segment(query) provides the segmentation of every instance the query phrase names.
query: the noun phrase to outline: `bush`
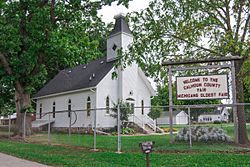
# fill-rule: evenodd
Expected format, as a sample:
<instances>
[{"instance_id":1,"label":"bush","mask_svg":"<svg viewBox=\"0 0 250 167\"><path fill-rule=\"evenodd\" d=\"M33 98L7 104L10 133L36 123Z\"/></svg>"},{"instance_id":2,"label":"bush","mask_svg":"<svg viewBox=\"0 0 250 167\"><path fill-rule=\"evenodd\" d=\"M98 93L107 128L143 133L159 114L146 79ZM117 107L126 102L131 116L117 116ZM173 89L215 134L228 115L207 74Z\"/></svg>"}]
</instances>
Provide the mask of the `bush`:
<instances>
[{"instance_id":1,"label":"bush","mask_svg":"<svg viewBox=\"0 0 250 167\"><path fill-rule=\"evenodd\" d=\"M113 126L115 127L104 129L101 130L105 132L107 133L110 133L118 131L117 130L117 126Z\"/></svg>"},{"instance_id":2,"label":"bush","mask_svg":"<svg viewBox=\"0 0 250 167\"><path fill-rule=\"evenodd\" d=\"M121 128L121 132L119 133L126 135L130 135L135 134L135 130L131 128ZM117 135L118 133L116 128L111 134L113 135Z\"/></svg>"},{"instance_id":3,"label":"bush","mask_svg":"<svg viewBox=\"0 0 250 167\"><path fill-rule=\"evenodd\" d=\"M197 126L195 127L191 127L191 139L194 141L217 141L228 142L232 142L231 138L228 136L224 130L219 128L213 127L205 127ZM177 141L188 141L189 139L189 128L182 128L178 133L175 139Z\"/></svg>"},{"instance_id":4,"label":"bush","mask_svg":"<svg viewBox=\"0 0 250 167\"><path fill-rule=\"evenodd\" d=\"M121 134L134 134L135 133L134 129L130 128L122 128L121 130Z\"/></svg>"},{"instance_id":5,"label":"bush","mask_svg":"<svg viewBox=\"0 0 250 167\"><path fill-rule=\"evenodd\" d=\"M162 112L164 112L161 110L163 109L158 106L154 107L156 108L151 108L149 114L148 112L148 116L152 118L154 120L160 117Z\"/></svg>"},{"instance_id":6,"label":"bush","mask_svg":"<svg viewBox=\"0 0 250 167\"><path fill-rule=\"evenodd\" d=\"M216 120L212 123L215 124L221 124L221 121L217 120Z\"/></svg>"},{"instance_id":7,"label":"bush","mask_svg":"<svg viewBox=\"0 0 250 167\"><path fill-rule=\"evenodd\" d=\"M110 133L115 136L119 133L115 132L117 131Z\"/></svg>"},{"instance_id":8,"label":"bush","mask_svg":"<svg viewBox=\"0 0 250 167\"><path fill-rule=\"evenodd\" d=\"M133 111L133 110L129 103L123 102L124 101L119 101L117 104L113 103L114 107L113 106L112 111L114 112L109 115L113 117L113 118L117 118L118 116L118 105L120 108L120 118L122 125L120 125L124 128L126 128L128 124L128 119L131 113L132 115Z\"/></svg>"}]
</instances>

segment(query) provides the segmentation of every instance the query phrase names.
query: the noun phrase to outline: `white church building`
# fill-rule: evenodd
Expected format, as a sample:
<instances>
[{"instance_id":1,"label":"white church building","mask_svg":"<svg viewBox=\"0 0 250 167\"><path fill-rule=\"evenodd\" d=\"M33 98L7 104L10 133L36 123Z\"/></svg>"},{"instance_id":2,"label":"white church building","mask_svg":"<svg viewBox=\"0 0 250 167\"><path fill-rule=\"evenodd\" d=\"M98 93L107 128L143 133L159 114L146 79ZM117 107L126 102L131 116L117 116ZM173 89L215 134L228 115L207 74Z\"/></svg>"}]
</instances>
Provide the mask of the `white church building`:
<instances>
[{"instance_id":1,"label":"white church building","mask_svg":"<svg viewBox=\"0 0 250 167\"><path fill-rule=\"evenodd\" d=\"M36 100L36 110L37 120L33 122L33 127L39 126L39 120L41 126L43 121L45 122L49 120L53 122L52 127L69 127L70 118L72 123L72 127L94 127L94 123L97 128L109 128L117 125L117 120L110 115L112 111L107 108L111 107L120 99L125 102L129 102L133 106L142 107L134 109L134 114L130 116L130 121L143 128L147 125L155 129L156 127L155 122L147 115L149 112L149 108L144 108L144 106L150 106L151 104L150 98L155 95L155 92L143 71L134 63L122 70L118 70L118 77L112 79L112 74L114 71L114 64L116 63L117 51L120 49L126 50L133 41L133 36L123 15L121 13L120 15L115 16L116 23L107 40L107 56L98 60L91 61L87 64L78 66L70 69L65 69L61 71L50 81L32 98ZM50 116L50 119L48 115L42 116L47 112L54 112ZM96 110L96 115L94 108L105 108L102 110ZM70 115L68 111L78 111L73 114ZM59 111L65 111L67 112L57 113ZM96 117L96 123L94 121Z\"/></svg>"}]
</instances>

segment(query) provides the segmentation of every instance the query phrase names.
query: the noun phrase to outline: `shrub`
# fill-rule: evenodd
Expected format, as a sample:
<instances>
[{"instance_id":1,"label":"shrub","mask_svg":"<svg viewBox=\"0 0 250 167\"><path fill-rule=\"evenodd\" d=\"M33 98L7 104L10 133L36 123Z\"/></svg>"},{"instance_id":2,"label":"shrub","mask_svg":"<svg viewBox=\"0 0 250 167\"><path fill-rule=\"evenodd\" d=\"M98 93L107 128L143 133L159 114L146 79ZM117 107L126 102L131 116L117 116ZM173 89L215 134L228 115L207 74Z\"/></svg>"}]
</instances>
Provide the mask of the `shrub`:
<instances>
[{"instance_id":1,"label":"shrub","mask_svg":"<svg viewBox=\"0 0 250 167\"><path fill-rule=\"evenodd\" d=\"M113 113L109 114L114 118L117 118L118 116L118 105L120 108L120 118L122 125L120 125L124 128L126 128L128 124L128 119L131 113L132 115L133 111L133 110L129 104L125 102L121 101L120 100L117 104L113 103L114 107L112 109Z\"/></svg>"},{"instance_id":2,"label":"shrub","mask_svg":"<svg viewBox=\"0 0 250 167\"><path fill-rule=\"evenodd\" d=\"M148 112L148 116L152 118L154 120L160 117L162 112L162 108L161 108L158 106L154 108L151 108L149 114Z\"/></svg>"},{"instance_id":3,"label":"shrub","mask_svg":"<svg viewBox=\"0 0 250 167\"><path fill-rule=\"evenodd\" d=\"M121 128L121 133L120 131L121 134L130 135L135 134L135 130L131 128ZM113 135L117 135L118 133L116 130L111 133Z\"/></svg>"},{"instance_id":4,"label":"shrub","mask_svg":"<svg viewBox=\"0 0 250 167\"><path fill-rule=\"evenodd\" d=\"M134 134L135 133L134 129L130 128L122 128L121 130L121 134Z\"/></svg>"},{"instance_id":5,"label":"shrub","mask_svg":"<svg viewBox=\"0 0 250 167\"><path fill-rule=\"evenodd\" d=\"M111 133L112 135L116 136L118 133L115 131Z\"/></svg>"},{"instance_id":6,"label":"shrub","mask_svg":"<svg viewBox=\"0 0 250 167\"><path fill-rule=\"evenodd\" d=\"M221 121L217 120L216 120L212 123L217 124L221 124Z\"/></svg>"},{"instance_id":7,"label":"shrub","mask_svg":"<svg viewBox=\"0 0 250 167\"><path fill-rule=\"evenodd\" d=\"M216 141L229 142L233 142L223 129L218 128L214 127L208 127L194 126L196 127L191 127L191 137L193 141ZM175 139L177 141L188 141L189 139L189 128L182 128L178 133Z\"/></svg>"}]
</instances>

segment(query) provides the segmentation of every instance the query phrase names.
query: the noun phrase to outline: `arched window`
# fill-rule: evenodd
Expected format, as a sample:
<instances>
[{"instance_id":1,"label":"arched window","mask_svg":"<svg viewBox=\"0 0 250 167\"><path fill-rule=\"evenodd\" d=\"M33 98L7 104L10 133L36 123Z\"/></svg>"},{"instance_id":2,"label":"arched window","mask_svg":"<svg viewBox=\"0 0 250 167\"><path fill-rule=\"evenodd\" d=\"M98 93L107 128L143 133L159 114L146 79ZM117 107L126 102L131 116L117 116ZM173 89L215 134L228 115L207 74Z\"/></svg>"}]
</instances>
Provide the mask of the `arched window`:
<instances>
[{"instance_id":1,"label":"arched window","mask_svg":"<svg viewBox=\"0 0 250 167\"><path fill-rule=\"evenodd\" d=\"M72 116L71 115L71 99L69 99L68 102L68 117Z\"/></svg>"},{"instance_id":2,"label":"arched window","mask_svg":"<svg viewBox=\"0 0 250 167\"><path fill-rule=\"evenodd\" d=\"M52 111L53 113L53 118L55 118L55 115L56 105L54 100L53 105Z\"/></svg>"},{"instance_id":3,"label":"arched window","mask_svg":"<svg viewBox=\"0 0 250 167\"><path fill-rule=\"evenodd\" d=\"M141 100L141 114L144 115L144 102L145 101Z\"/></svg>"},{"instance_id":4,"label":"arched window","mask_svg":"<svg viewBox=\"0 0 250 167\"><path fill-rule=\"evenodd\" d=\"M87 116L90 116L91 108L91 100L89 96L87 99Z\"/></svg>"},{"instance_id":5,"label":"arched window","mask_svg":"<svg viewBox=\"0 0 250 167\"><path fill-rule=\"evenodd\" d=\"M42 117L42 103L40 103L39 114L40 120Z\"/></svg>"},{"instance_id":6,"label":"arched window","mask_svg":"<svg viewBox=\"0 0 250 167\"><path fill-rule=\"evenodd\" d=\"M107 96L106 99L106 114L109 114L110 112L110 103L109 96Z\"/></svg>"}]
</instances>

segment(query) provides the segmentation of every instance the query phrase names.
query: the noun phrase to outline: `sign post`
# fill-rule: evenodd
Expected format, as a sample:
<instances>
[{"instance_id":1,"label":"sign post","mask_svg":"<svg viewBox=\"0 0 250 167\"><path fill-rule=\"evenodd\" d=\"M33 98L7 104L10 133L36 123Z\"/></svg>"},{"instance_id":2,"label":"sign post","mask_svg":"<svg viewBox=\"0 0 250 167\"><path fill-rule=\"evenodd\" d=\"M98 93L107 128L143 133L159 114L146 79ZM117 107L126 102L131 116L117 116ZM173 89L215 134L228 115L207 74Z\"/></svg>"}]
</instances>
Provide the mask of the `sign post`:
<instances>
[{"instance_id":1,"label":"sign post","mask_svg":"<svg viewBox=\"0 0 250 167\"><path fill-rule=\"evenodd\" d=\"M149 141L141 143L139 145L141 148L142 152L146 154L146 167L149 167L149 152L150 154L153 150L152 151L153 147L153 145L156 143L153 141Z\"/></svg>"},{"instance_id":2,"label":"sign post","mask_svg":"<svg viewBox=\"0 0 250 167\"><path fill-rule=\"evenodd\" d=\"M210 99L229 99L229 94L228 79L227 75L208 75L206 76L179 77L176 78L176 82L177 100L189 100ZM169 82L171 81L171 75L172 77L171 71L184 71L188 70L207 69L205 70L212 69L219 69L229 68L231 72L232 82L232 93L234 121L235 135L235 140L238 144L238 120L237 116L236 95L235 69L235 61L241 60L242 58L238 56L224 56L226 57L213 58L198 60L191 59L182 61L171 61L162 63L163 66L168 66L169 72ZM194 64L203 64L205 63L207 64L202 66L182 67L176 67L171 70L171 66L176 66ZM170 96L172 90L170 89L171 85L169 84L169 105L171 109L172 96ZM222 63L212 65L207 63L215 63L218 62L231 62L231 64L226 63L220 64ZM171 142L171 135L170 140Z\"/></svg>"},{"instance_id":3,"label":"sign post","mask_svg":"<svg viewBox=\"0 0 250 167\"><path fill-rule=\"evenodd\" d=\"M233 59L231 62L231 67L232 83L232 96L233 106L234 104L233 109L233 114L234 128L235 142L238 143L238 123L237 110L237 106L235 106L236 102L236 88L235 73L235 63Z\"/></svg>"}]
</instances>

